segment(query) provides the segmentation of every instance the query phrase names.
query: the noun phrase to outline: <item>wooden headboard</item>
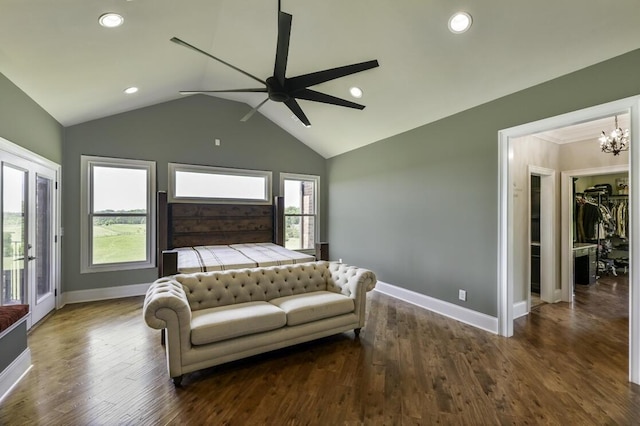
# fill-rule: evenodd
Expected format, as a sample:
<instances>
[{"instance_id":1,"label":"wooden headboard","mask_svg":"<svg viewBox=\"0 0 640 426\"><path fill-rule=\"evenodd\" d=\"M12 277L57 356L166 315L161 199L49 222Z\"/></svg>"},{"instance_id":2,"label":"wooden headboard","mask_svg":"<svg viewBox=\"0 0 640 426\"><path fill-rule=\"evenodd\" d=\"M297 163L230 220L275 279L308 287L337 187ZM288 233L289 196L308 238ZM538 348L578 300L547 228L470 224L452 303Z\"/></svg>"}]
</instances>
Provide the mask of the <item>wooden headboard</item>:
<instances>
[{"instance_id":1,"label":"wooden headboard","mask_svg":"<svg viewBox=\"0 0 640 426\"><path fill-rule=\"evenodd\" d=\"M157 219L158 263L162 271L162 252L178 247L184 247L204 245L224 245L240 243L273 242L280 245L284 245L284 201L283 197L275 197L273 205L227 204L181 203L167 203L167 192L161 191L157 193L157 207L158 215Z\"/></svg>"},{"instance_id":2,"label":"wooden headboard","mask_svg":"<svg viewBox=\"0 0 640 426\"><path fill-rule=\"evenodd\" d=\"M168 217L169 228L168 243L170 248L192 246L260 242L273 242L273 210L271 205L219 205L185 204L169 204Z\"/></svg>"}]
</instances>

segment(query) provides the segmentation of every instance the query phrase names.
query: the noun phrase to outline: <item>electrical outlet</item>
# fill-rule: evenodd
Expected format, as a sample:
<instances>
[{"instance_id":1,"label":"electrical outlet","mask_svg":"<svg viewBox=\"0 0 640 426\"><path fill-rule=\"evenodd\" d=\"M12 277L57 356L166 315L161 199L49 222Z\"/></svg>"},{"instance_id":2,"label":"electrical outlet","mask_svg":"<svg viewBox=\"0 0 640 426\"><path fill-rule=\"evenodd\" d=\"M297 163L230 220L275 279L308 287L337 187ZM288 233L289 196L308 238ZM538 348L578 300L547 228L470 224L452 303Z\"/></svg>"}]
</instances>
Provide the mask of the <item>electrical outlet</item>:
<instances>
[{"instance_id":1,"label":"electrical outlet","mask_svg":"<svg viewBox=\"0 0 640 426\"><path fill-rule=\"evenodd\" d=\"M464 301L466 301L467 295L465 290L460 289L459 292L459 300Z\"/></svg>"}]
</instances>

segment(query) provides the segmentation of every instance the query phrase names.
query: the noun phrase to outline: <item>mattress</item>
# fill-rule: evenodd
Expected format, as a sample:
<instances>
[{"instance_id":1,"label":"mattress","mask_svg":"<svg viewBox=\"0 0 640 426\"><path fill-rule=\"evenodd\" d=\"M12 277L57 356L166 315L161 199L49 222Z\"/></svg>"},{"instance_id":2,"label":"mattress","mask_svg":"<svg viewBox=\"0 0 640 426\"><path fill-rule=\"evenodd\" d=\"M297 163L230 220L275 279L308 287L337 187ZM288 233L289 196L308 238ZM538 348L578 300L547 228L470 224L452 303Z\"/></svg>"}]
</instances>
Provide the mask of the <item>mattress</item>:
<instances>
[{"instance_id":1,"label":"mattress","mask_svg":"<svg viewBox=\"0 0 640 426\"><path fill-rule=\"evenodd\" d=\"M250 243L248 244L218 245L206 246L186 247L173 249L178 253L178 272L183 273L204 272L243 268L283 265L316 261L314 256L290 250L272 243Z\"/></svg>"}]
</instances>

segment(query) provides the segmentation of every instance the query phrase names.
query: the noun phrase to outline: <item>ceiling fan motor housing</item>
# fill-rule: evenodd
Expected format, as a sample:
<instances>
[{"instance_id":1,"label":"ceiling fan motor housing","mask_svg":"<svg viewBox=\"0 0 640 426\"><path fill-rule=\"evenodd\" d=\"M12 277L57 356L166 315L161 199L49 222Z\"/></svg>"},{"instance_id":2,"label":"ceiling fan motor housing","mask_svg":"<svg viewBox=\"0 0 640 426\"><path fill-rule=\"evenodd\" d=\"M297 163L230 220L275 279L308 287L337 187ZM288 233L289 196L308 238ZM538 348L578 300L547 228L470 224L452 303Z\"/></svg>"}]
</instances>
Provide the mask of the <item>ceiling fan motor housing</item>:
<instances>
[{"instance_id":1,"label":"ceiling fan motor housing","mask_svg":"<svg viewBox=\"0 0 640 426\"><path fill-rule=\"evenodd\" d=\"M272 76L272 77L267 78L266 82L268 94L269 99L276 102L285 102L291 98L291 97L282 86L277 79Z\"/></svg>"}]
</instances>

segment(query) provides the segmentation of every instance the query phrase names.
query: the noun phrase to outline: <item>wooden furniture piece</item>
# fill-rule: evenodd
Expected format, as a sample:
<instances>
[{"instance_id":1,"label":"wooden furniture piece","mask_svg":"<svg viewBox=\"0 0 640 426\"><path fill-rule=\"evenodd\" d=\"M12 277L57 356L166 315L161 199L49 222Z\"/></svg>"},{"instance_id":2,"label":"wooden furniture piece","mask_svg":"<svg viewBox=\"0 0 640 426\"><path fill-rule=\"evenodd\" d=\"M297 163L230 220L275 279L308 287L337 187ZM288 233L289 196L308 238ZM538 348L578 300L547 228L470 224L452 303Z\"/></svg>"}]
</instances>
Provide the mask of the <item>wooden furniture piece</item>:
<instances>
[{"instance_id":1,"label":"wooden furniture piece","mask_svg":"<svg viewBox=\"0 0 640 426\"><path fill-rule=\"evenodd\" d=\"M315 244L315 256L317 260L323 260L328 261L329 259L329 243L327 242L320 242Z\"/></svg>"},{"instance_id":2,"label":"wooden furniture piece","mask_svg":"<svg viewBox=\"0 0 640 426\"><path fill-rule=\"evenodd\" d=\"M574 258L574 282L577 284L589 285L595 283L597 278L597 244L581 243L576 243L573 248Z\"/></svg>"},{"instance_id":3,"label":"wooden furniture piece","mask_svg":"<svg viewBox=\"0 0 640 426\"><path fill-rule=\"evenodd\" d=\"M159 277L171 275L178 272L178 258L176 253L169 250L176 248L210 245L223 245L272 242L284 247L284 197L275 196L272 205L252 204L173 203L169 203L166 191L160 191L157 195L157 252Z\"/></svg>"}]
</instances>

